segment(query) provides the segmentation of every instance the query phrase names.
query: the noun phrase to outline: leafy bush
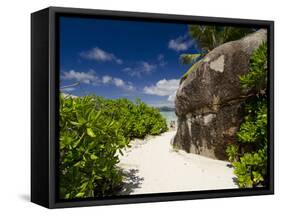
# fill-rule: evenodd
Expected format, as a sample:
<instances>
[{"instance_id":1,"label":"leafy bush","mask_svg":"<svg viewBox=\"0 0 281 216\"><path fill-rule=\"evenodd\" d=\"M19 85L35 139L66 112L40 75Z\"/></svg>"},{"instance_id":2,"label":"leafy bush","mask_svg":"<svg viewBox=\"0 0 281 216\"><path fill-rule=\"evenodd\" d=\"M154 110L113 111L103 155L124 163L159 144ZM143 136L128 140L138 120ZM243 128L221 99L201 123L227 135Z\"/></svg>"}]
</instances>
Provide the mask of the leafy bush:
<instances>
[{"instance_id":1,"label":"leafy bush","mask_svg":"<svg viewBox=\"0 0 281 216\"><path fill-rule=\"evenodd\" d=\"M245 120L240 126L240 128L237 134L238 141L243 143L248 144L248 143L252 145L255 144L257 148L263 147L267 142L267 103L266 99L259 99L253 102L252 102L247 106L246 107L246 112L249 114L245 116Z\"/></svg>"},{"instance_id":2,"label":"leafy bush","mask_svg":"<svg viewBox=\"0 0 281 216\"><path fill-rule=\"evenodd\" d=\"M101 97L91 96L73 98L60 95L60 164L59 168L60 172L59 180L60 198L66 199L75 198L96 197L109 195L120 186L122 179L122 175L116 166L119 162L118 153L122 154L122 149L129 146L129 142L132 138L139 137L143 137L148 134L156 135L167 130L166 122L157 109L148 106L140 101L135 104L126 99L108 100Z\"/></svg>"},{"instance_id":3,"label":"leafy bush","mask_svg":"<svg viewBox=\"0 0 281 216\"><path fill-rule=\"evenodd\" d=\"M232 144L229 144L226 149L226 152L228 156L229 161L232 162L236 162L238 159L239 151L237 146Z\"/></svg>"},{"instance_id":4,"label":"leafy bush","mask_svg":"<svg viewBox=\"0 0 281 216\"><path fill-rule=\"evenodd\" d=\"M249 73L240 77L240 82L243 89L247 92L252 92L253 96L249 99L248 103L245 107L246 116L237 133L237 139L241 148L239 153L237 146L236 148L231 145L228 147L226 152L235 169L234 173L237 175L237 180L240 187L256 187L265 186L267 183L267 129L267 94L266 96L267 88L267 44L263 43L253 54L250 60L250 68Z\"/></svg>"},{"instance_id":5,"label":"leafy bush","mask_svg":"<svg viewBox=\"0 0 281 216\"><path fill-rule=\"evenodd\" d=\"M199 60L201 56L202 58L201 54L181 54L180 56L180 60L182 64L193 64L198 61L198 58Z\"/></svg>"},{"instance_id":6,"label":"leafy bush","mask_svg":"<svg viewBox=\"0 0 281 216\"><path fill-rule=\"evenodd\" d=\"M125 98L113 100L105 100L99 97L100 103L99 105L102 110L104 110L104 114L111 116L114 120L119 122L124 135L129 138L142 138L149 134L153 135L157 135L164 132L168 130L168 128L165 120L160 113L158 109L149 106L142 102L138 98L135 103L135 104Z\"/></svg>"},{"instance_id":7,"label":"leafy bush","mask_svg":"<svg viewBox=\"0 0 281 216\"><path fill-rule=\"evenodd\" d=\"M235 170L235 174L237 175L238 179L237 179L239 186L244 188L264 186L267 174L267 147L266 145L263 149L259 149L257 152L247 153L246 153L241 157L239 162L235 162L233 163Z\"/></svg>"},{"instance_id":8,"label":"leafy bush","mask_svg":"<svg viewBox=\"0 0 281 216\"><path fill-rule=\"evenodd\" d=\"M245 90L252 90L256 92L264 91L266 89L267 85L267 43L262 43L258 49L253 53L251 58L250 61L250 68L249 72L245 75L240 77L240 82L242 86Z\"/></svg>"}]
</instances>

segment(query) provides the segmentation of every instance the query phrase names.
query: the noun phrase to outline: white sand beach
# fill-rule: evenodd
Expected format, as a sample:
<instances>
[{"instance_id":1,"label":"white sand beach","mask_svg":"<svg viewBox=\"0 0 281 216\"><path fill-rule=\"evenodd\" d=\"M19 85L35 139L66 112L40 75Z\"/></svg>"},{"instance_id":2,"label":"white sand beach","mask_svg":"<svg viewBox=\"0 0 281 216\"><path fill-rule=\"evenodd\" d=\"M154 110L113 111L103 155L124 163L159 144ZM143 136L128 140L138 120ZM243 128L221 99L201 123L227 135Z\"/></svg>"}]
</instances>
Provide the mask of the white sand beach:
<instances>
[{"instance_id":1,"label":"white sand beach","mask_svg":"<svg viewBox=\"0 0 281 216\"><path fill-rule=\"evenodd\" d=\"M233 173L233 169L229 167L229 163L225 161L216 160L193 154L189 154L182 150L176 151L173 149L170 143L176 132L174 131L169 131L159 136L149 137L144 140L132 140L132 148L128 149L120 159L119 167L122 169L125 175L125 182L123 190L119 193L123 195L132 194L159 193L164 192L196 191L201 190L226 189L236 188L238 187L233 180L235 176Z\"/></svg>"}]
</instances>

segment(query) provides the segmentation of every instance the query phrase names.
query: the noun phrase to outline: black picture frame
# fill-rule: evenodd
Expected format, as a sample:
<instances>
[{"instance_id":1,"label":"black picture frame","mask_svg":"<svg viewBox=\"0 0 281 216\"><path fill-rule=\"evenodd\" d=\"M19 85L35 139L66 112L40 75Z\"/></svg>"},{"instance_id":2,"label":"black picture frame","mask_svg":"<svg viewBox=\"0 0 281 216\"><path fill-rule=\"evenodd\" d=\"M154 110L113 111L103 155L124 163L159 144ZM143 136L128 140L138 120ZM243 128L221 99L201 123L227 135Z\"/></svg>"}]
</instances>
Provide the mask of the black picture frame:
<instances>
[{"instance_id":1,"label":"black picture frame","mask_svg":"<svg viewBox=\"0 0 281 216\"><path fill-rule=\"evenodd\" d=\"M85 9L54 7L50 7L45 9L32 13L31 18L31 201L48 208L55 208L120 204L183 200L245 196L274 194L274 104L274 21L221 18L194 16L132 12L101 10ZM232 189L207 191L164 193L144 195L135 195L103 198L99 199L89 199L64 201L58 200L57 191L57 173L58 153L57 149L58 131L58 115L59 69L58 65L59 61L59 57L58 53L59 45L58 35L59 26L57 20L60 15L68 16L89 17L98 17L107 19L134 20L181 23L208 24L240 26L248 26L260 28L266 28L268 31L269 92L269 122L268 126L269 136L269 146L268 159L269 184L267 188L244 189Z\"/></svg>"}]
</instances>

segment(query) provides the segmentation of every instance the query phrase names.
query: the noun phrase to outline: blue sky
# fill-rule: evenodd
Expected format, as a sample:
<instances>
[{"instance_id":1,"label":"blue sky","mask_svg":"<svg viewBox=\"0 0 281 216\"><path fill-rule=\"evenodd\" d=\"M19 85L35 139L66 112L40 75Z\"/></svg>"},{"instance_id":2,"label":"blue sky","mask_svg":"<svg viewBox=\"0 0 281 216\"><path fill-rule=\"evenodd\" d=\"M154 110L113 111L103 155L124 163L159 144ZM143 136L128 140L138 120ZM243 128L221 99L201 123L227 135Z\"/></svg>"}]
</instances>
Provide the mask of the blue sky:
<instances>
[{"instance_id":1,"label":"blue sky","mask_svg":"<svg viewBox=\"0 0 281 216\"><path fill-rule=\"evenodd\" d=\"M80 18L60 17L60 81L61 91L72 95L81 96L95 93L94 94L108 98L116 98L125 97L131 100L138 98L147 103L154 106L173 106L174 102L175 91L178 87L179 79L189 67L188 65L181 65L179 62L179 55L186 52L193 53L197 53L196 44L188 35L188 24L182 24L133 21ZM66 88L65 87L74 84L74 86Z\"/></svg>"}]
</instances>

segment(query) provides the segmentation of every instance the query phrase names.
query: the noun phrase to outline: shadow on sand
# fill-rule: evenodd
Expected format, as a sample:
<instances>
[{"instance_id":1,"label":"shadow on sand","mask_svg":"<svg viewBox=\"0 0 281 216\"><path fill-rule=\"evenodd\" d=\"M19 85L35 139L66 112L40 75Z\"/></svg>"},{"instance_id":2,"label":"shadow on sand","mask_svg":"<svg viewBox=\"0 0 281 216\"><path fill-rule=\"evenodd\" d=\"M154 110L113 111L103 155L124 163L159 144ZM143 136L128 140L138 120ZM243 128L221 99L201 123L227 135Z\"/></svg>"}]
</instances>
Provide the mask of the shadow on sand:
<instances>
[{"instance_id":1,"label":"shadow on sand","mask_svg":"<svg viewBox=\"0 0 281 216\"><path fill-rule=\"evenodd\" d=\"M31 201L30 195L26 194L21 194L20 193L19 198L24 201L29 202Z\"/></svg>"},{"instance_id":2,"label":"shadow on sand","mask_svg":"<svg viewBox=\"0 0 281 216\"><path fill-rule=\"evenodd\" d=\"M238 181L237 177L233 177L232 179L234 183L238 186L238 184L239 186Z\"/></svg>"},{"instance_id":3,"label":"shadow on sand","mask_svg":"<svg viewBox=\"0 0 281 216\"><path fill-rule=\"evenodd\" d=\"M239 183L238 185L238 181L237 177L233 177L232 179L236 186L237 185L238 187ZM230 168L234 168L232 164L227 164L227 167Z\"/></svg>"},{"instance_id":4,"label":"shadow on sand","mask_svg":"<svg viewBox=\"0 0 281 216\"><path fill-rule=\"evenodd\" d=\"M140 186L144 178L138 176L139 171L137 170L139 169L131 169L127 170L123 170L121 171L123 174L124 179L123 184L121 189L118 193L118 195L130 195L136 188L140 188Z\"/></svg>"}]
</instances>

